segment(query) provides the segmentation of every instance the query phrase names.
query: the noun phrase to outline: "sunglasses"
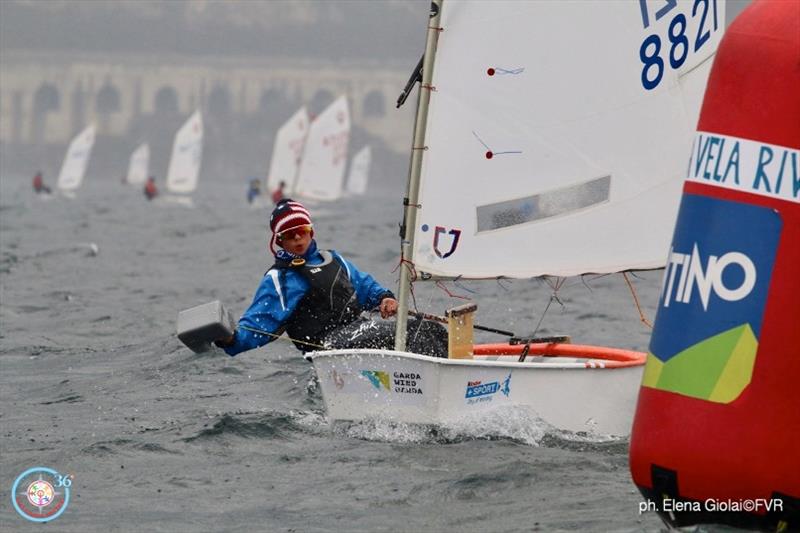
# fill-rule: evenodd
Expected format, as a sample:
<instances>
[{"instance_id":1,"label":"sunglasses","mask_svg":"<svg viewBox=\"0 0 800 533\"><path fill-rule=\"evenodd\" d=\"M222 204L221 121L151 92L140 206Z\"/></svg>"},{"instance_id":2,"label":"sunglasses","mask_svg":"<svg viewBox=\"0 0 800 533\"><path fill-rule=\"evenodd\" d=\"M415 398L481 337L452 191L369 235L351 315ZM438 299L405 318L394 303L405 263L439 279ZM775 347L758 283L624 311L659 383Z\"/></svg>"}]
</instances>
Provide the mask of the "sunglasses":
<instances>
[{"instance_id":1,"label":"sunglasses","mask_svg":"<svg viewBox=\"0 0 800 533\"><path fill-rule=\"evenodd\" d=\"M298 236L302 237L312 232L312 225L305 225L286 230L277 234L276 235L276 241L281 242L285 240L292 240Z\"/></svg>"}]
</instances>

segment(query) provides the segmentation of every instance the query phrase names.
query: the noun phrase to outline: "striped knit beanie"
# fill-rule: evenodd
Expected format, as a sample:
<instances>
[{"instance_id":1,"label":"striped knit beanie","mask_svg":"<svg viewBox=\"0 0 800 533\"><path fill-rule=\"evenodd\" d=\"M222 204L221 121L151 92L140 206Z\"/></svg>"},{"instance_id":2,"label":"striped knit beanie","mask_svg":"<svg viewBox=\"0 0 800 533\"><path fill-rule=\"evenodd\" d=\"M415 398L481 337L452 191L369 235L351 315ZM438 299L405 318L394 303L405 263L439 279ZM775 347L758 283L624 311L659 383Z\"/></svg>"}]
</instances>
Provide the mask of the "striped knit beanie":
<instances>
[{"instance_id":1,"label":"striped knit beanie","mask_svg":"<svg viewBox=\"0 0 800 533\"><path fill-rule=\"evenodd\" d=\"M272 236L270 242L270 249L274 255L276 253L275 246L277 234L292 228L307 225L312 225L309 213L302 204L289 198L285 198L278 202L270 217L270 228L272 232Z\"/></svg>"}]
</instances>

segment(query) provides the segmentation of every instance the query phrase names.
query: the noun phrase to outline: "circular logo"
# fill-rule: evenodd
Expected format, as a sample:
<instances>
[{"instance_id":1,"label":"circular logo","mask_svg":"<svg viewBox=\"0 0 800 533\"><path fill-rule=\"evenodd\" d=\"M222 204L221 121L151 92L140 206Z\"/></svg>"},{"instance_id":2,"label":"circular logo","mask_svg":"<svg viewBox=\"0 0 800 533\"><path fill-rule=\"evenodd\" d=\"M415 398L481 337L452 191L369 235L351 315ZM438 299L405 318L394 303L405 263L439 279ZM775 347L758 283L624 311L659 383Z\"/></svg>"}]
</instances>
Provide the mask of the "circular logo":
<instances>
[{"instance_id":1,"label":"circular logo","mask_svg":"<svg viewBox=\"0 0 800 533\"><path fill-rule=\"evenodd\" d=\"M45 507L49 505L53 502L53 497L55 492L53 486L45 480L38 480L31 483L28 487L27 494L28 500L33 506L40 507Z\"/></svg>"},{"instance_id":2,"label":"circular logo","mask_svg":"<svg viewBox=\"0 0 800 533\"><path fill-rule=\"evenodd\" d=\"M35 467L25 471L17 477L12 487L11 496L14 507L20 516L34 522L45 522L55 519L65 511L68 506L73 475L63 475L53 469L42 467Z\"/></svg>"}]
</instances>

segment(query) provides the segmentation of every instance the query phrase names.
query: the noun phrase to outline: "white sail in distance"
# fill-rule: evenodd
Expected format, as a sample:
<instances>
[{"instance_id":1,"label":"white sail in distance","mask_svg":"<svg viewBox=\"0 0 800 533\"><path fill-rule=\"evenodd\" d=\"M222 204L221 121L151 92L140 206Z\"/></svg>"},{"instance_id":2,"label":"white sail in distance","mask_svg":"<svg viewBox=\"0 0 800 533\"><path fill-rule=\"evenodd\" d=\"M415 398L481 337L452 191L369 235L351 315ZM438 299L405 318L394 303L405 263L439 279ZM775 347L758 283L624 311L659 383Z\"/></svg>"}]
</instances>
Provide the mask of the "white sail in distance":
<instances>
[{"instance_id":1,"label":"white sail in distance","mask_svg":"<svg viewBox=\"0 0 800 533\"><path fill-rule=\"evenodd\" d=\"M345 165L347 157L350 131L350 118L347 98L343 95L336 100L311 123L306 141L295 187L294 193L304 198L319 200L336 200L342 196Z\"/></svg>"},{"instance_id":2,"label":"white sail in distance","mask_svg":"<svg viewBox=\"0 0 800 533\"><path fill-rule=\"evenodd\" d=\"M68 148L58 176L57 185L60 190L65 191L73 191L80 186L84 178L95 139L95 128L93 124L87 127L72 140Z\"/></svg>"},{"instance_id":3,"label":"white sail in distance","mask_svg":"<svg viewBox=\"0 0 800 533\"><path fill-rule=\"evenodd\" d=\"M285 193L289 196L293 191L309 127L309 116L305 107L301 107L278 131L274 140L272 156L267 181L267 189L270 193L278 188L281 181L286 184Z\"/></svg>"},{"instance_id":4,"label":"white sail in distance","mask_svg":"<svg viewBox=\"0 0 800 533\"><path fill-rule=\"evenodd\" d=\"M364 146L351 160L350 168L347 181L347 193L353 195L361 195L365 194L368 185L370 164L371 164L371 146Z\"/></svg>"},{"instance_id":5,"label":"white sail in distance","mask_svg":"<svg viewBox=\"0 0 800 533\"><path fill-rule=\"evenodd\" d=\"M142 143L131 155L128 168L126 183L134 185L139 185L145 183L149 172L149 166L150 152L148 143Z\"/></svg>"},{"instance_id":6,"label":"white sail in distance","mask_svg":"<svg viewBox=\"0 0 800 533\"><path fill-rule=\"evenodd\" d=\"M724 28L724 2L710 0L693 11L694 3L681 0L664 12L645 2L445 2L435 60L420 183L419 212L415 227L413 259L417 269L439 276L469 278L563 276L663 267L677 214L680 192L712 58Z\"/></svg>"},{"instance_id":7,"label":"white sail in distance","mask_svg":"<svg viewBox=\"0 0 800 533\"><path fill-rule=\"evenodd\" d=\"M203 139L203 123L201 113L197 110L184 124L176 134L174 142L166 180L167 190L173 193L190 193L196 190L202 157Z\"/></svg>"}]
</instances>

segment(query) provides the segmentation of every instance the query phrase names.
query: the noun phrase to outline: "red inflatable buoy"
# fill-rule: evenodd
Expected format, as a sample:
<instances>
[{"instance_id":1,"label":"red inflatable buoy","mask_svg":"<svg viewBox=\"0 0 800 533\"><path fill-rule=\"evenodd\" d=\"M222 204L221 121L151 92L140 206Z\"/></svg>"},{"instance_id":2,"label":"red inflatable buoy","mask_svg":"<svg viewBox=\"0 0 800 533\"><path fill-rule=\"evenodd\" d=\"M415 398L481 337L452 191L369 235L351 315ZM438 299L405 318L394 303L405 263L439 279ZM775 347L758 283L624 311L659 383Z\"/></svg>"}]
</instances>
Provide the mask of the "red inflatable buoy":
<instances>
[{"instance_id":1,"label":"red inflatable buoy","mask_svg":"<svg viewBox=\"0 0 800 533\"><path fill-rule=\"evenodd\" d=\"M757 0L738 16L722 39L708 82L663 285L631 437L630 466L633 479L646 499L647 508L657 511L666 522L677 527L700 523L721 523L746 528L783 531L800 530L800 1Z\"/></svg>"}]
</instances>

